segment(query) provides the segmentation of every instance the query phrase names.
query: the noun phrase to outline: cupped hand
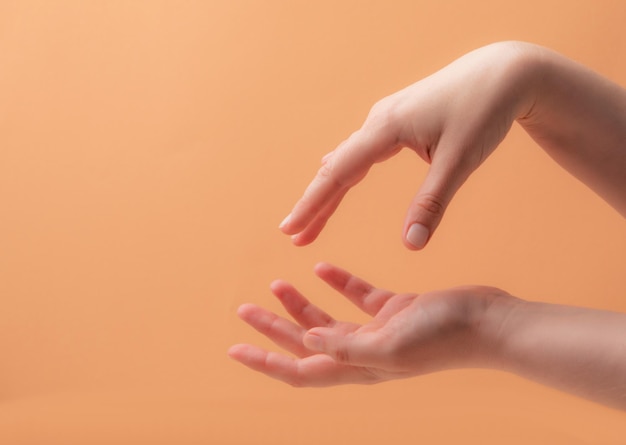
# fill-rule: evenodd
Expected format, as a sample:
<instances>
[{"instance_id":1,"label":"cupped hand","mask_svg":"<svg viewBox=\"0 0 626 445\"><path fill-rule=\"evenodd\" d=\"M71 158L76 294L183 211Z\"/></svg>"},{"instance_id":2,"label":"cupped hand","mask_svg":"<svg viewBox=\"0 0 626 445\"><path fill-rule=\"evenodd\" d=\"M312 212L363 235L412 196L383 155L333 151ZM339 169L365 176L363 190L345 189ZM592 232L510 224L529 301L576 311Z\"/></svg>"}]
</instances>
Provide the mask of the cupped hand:
<instances>
[{"instance_id":1,"label":"cupped hand","mask_svg":"<svg viewBox=\"0 0 626 445\"><path fill-rule=\"evenodd\" d=\"M287 353L268 351L253 345L241 344L231 347L228 353L231 357L252 369L295 386L326 386L350 383L366 384L413 376L445 369L473 366L488 366L497 348L498 321L493 322L486 316L495 301L508 301L514 298L504 292L494 288L473 286L419 294L399 294L374 287L361 279L337 267L324 263L316 265L315 274L373 318L365 324L338 321L311 303L292 286L284 281L275 281L270 288L296 323L249 303L240 307L238 314L247 323L284 349Z\"/></svg>"},{"instance_id":2,"label":"cupped hand","mask_svg":"<svg viewBox=\"0 0 626 445\"><path fill-rule=\"evenodd\" d=\"M533 106L530 72L533 58L528 56L537 50L534 46L517 42L502 42L473 51L436 73L376 103L361 128L323 158L319 171L289 215L280 226L283 232L290 235L296 245L306 245L315 240L350 188L363 179L373 164L384 161L405 147L412 149L424 160L430 164L429 172L409 207L402 232L405 245L412 250L423 248L433 234L453 196L469 176L488 156L506 135L515 119L524 116Z\"/></svg>"}]
</instances>

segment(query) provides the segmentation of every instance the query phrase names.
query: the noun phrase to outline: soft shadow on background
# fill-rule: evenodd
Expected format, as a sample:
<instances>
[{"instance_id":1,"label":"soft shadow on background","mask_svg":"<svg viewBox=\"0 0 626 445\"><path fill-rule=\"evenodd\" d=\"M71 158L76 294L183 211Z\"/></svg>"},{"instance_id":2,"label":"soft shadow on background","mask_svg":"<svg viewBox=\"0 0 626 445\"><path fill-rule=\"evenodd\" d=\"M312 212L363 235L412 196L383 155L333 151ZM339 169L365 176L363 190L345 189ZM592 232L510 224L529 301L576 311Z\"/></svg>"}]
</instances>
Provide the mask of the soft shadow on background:
<instances>
[{"instance_id":1,"label":"soft shadow on background","mask_svg":"<svg viewBox=\"0 0 626 445\"><path fill-rule=\"evenodd\" d=\"M402 291L420 291L471 283L499 286L523 298L625 311L626 221L556 165L518 127L456 197L430 246L423 252L406 252L399 239L405 209L427 168L408 151L375 169L349 196L316 245L296 249L276 229L319 166L319 159L359 126L373 102L429 74L472 49L498 40L519 39L546 45L589 66L621 84L626 84L625 3L609 0L500 2L492 1L184 1L60 1L2 1L0 11L0 442L8 444L63 444L356 443L617 444L626 436L624 415L503 373L475 370L454 371L371 387L294 389L240 367L225 356L230 343L253 342L271 347L235 317L235 308L247 300L279 310L267 287L274 278L286 278L337 317L361 319L352 307L313 278L312 269L316 261L330 260L381 286Z\"/></svg>"}]
</instances>

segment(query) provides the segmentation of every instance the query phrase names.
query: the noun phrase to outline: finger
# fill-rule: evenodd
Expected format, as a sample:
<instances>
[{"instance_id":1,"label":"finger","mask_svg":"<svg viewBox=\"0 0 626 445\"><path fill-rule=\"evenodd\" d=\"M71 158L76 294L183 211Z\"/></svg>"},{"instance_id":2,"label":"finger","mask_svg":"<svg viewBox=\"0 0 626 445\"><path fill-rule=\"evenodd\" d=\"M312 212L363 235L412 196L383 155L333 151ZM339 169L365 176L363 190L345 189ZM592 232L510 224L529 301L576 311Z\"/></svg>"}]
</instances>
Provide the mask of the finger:
<instances>
[{"instance_id":1,"label":"finger","mask_svg":"<svg viewBox=\"0 0 626 445\"><path fill-rule=\"evenodd\" d=\"M292 242L297 246L303 246L313 242L321 232L330 217L335 211L341 202L348 190L346 188L344 191L336 196L327 204L325 208L321 210L311 223L301 232L292 236Z\"/></svg>"},{"instance_id":2,"label":"finger","mask_svg":"<svg viewBox=\"0 0 626 445\"><path fill-rule=\"evenodd\" d=\"M358 277L340 268L328 263L318 263L315 268L315 273L328 284L347 298L354 304L362 310L372 316L376 315L387 301L395 294L389 291L377 288Z\"/></svg>"},{"instance_id":3,"label":"finger","mask_svg":"<svg viewBox=\"0 0 626 445\"><path fill-rule=\"evenodd\" d=\"M242 344L232 346L228 352L229 356L248 367L270 377L298 387L308 386L313 387L319 387L350 383L374 383L381 380L376 374L367 370L340 364L327 355L319 354L301 359L295 359L279 353L266 351L255 346Z\"/></svg>"},{"instance_id":4,"label":"finger","mask_svg":"<svg viewBox=\"0 0 626 445\"><path fill-rule=\"evenodd\" d=\"M325 161L310 184L306 189L301 199L297 202L289 216L281 223L280 228L285 234L294 235L304 231L329 204L334 202L338 196L344 196L349 189L363 179L373 164L386 153L396 148L397 138L385 126L364 126L336 148L331 156L325 157ZM314 239L318 234L313 231L308 235Z\"/></svg>"},{"instance_id":5,"label":"finger","mask_svg":"<svg viewBox=\"0 0 626 445\"><path fill-rule=\"evenodd\" d=\"M313 351L318 351L328 355L339 363L354 366L385 369L389 367L389 360L384 359L388 344L383 336L379 335L377 331L362 332L342 333L330 328L315 328L308 331L305 335L303 341L305 346Z\"/></svg>"},{"instance_id":6,"label":"finger","mask_svg":"<svg viewBox=\"0 0 626 445\"><path fill-rule=\"evenodd\" d=\"M279 346L300 357L311 355L311 351L304 346L302 340L306 330L299 326L271 312L252 304L244 304L237 311L238 316L256 330L267 337Z\"/></svg>"},{"instance_id":7,"label":"finger","mask_svg":"<svg viewBox=\"0 0 626 445\"><path fill-rule=\"evenodd\" d=\"M403 231L403 238L405 246L412 250L420 250L426 246L440 222L451 200L456 192L461 186L469 175L462 166L460 160L453 159L449 156L442 156L434 158L423 183L408 209Z\"/></svg>"},{"instance_id":8,"label":"finger","mask_svg":"<svg viewBox=\"0 0 626 445\"><path fill-rule=\"evenodd\" d=\"M260 372L278 380L294 385L300 380L298 374L296 360L292 358L279 353L266 351L258 347L251 345L239 344L231 347L228 352L229 356L244 365L256 371Z\"/></svg>"},{"instance_id":9,"label":"finger","mask_svg":"<svg viewBox=\"0 0 626 445\"><path fill-rule=\"evenodd\" d=\"M311 303L299 292L290 284L281 280L276 280L270 286L271 290L294 320L306 329L318 326L328 327L335 324L335 320L325 312Z\"/></svg>"},{"instance_id":10,"label":"finger","mask_svg":"<svg viewBox=\"0 0 626 445\"><path fill-rule=\"evenodd\" d=\"M352 161L353 167L337 162L338 156L334 153L320 168L312 181L305 190L304 194L296 204L291 212L283 221L279 227L285 234L294 235L304 231L330 203L340 200L352 186L359 182L365 175L369 167ZM312 232L312 238L316 238L318 234Z\"/></svg>"},{"instance_id":11,"label":"finger","mask_svg":"<svg viewBox=\"0 0 626 445\"><path fill-rule=\"evenodd\" d=\"M322 165L326 163L333 155L334 154L334 150L324 155L321 160Z\"/></svg>"}]
</instances>

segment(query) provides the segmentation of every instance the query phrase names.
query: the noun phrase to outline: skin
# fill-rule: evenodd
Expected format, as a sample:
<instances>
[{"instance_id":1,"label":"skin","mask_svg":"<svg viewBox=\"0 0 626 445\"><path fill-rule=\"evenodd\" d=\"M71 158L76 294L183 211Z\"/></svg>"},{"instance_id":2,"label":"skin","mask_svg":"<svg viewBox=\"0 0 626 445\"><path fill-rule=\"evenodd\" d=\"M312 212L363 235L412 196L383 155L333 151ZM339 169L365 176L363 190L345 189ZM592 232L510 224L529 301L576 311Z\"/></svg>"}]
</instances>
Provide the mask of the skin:
<instances>
[{"instance_id":1,"label":"skin","mask_svg":"<svg viewBox=\"0 0 626 445\"><path fill-rule=\"evenodd\" d=\"M319 171L280 228L293 239L295 245L306 245L315 240L349 189L363 179L373 164L386 160L406 146L430 164L429 171L408 210L402 232L406 248L422 249L434 232L453 196L475 169L479 167L505 137L515 120L559 163L595 191L626 217L626 149L626 91L583 66L545 48L518 42L503 42L484 47L462 57L436 73L380 101L373 106L362 127L323 158ZM409 241L407 235L414 223L420 226L418 243Z\"/></svg>"},{"instance_id":2,"label":"skin","mask_svg":"<svg viewBox=\"0 0 626 445\"><path fill-rule=\"evenodd\" d=\"M545 48L518 42L501 42L471 52L436 73L376 103L361 128L323 158L321 168L280 228L299 246L314 241L349 189L363 179L373 164L384 161L406 146L430 164L429 172L410 205L402 232L405 246L416 251L426 246L456 191L502 141L514 122L518 122L551 157L602 197L626 217L626 91L583 66ZM501 369L619 409L626 409L626 314L525 301L493 288L480 286L464 287L418 294L400 294L379 289L337 267L322 263L314 270L318 276L373 318L363 325L338 321L312 304L286 281L275 281L272 290L296 323L254 305L245 304L237 312L242 319L292 355L267 351L251 345L234 345L228 352L232 358L257 371L295 386L324 386L349 383L373 383L454 368L477 367Z\"/></svg>"},{"instance_id":3,"label":"skin","mask_svg":"<svg viewBox=\"0 0 626 445\"><path fill-rule=\"evenodd\" d=\"M296 357L266 351L252 345L234 345L228 353L244 365L295 386L325 386L346 383L368 384L408 377L444 369L468 366L488 360L488 355L478 340L483 334L478 329L482 315L496 299L510 297L500 290L484 287L460 288L422 294L405 293L401 294L377 288L344 270L326 263L316 265L315 273L330 286L347 298L360 309L373 318L365 325L338 321L311 303L289 283L282 281L272 283L271 290L295 321L290 321L255 305L245 304L239 308L238 315L255 329Z\"/></svg>"},{"instance_id":4,"label":"skin","mask_svg":"<svg viewBox=\"0 0 626 445\"><path fill-rule=\"evenodd\" d=\"M626 314L526 301L514 297L499 289L483 286L467 286L418 294L393 292L377 288L344 270L326 263L319 263L315 269L316 275L371 317L370 321L362 325L337 320L310 302L289 283L282 281L272 283L271 290L294 320L289 320L253 304L241 305L237 314L249 325L284 349L286 353L268 351L253 345L242 344L231 346L229 355L249 368L294 386L320 387L343 384L371 384L454 368L486 368L503 370L626 411Z\"/></svg>"}]
</instances>

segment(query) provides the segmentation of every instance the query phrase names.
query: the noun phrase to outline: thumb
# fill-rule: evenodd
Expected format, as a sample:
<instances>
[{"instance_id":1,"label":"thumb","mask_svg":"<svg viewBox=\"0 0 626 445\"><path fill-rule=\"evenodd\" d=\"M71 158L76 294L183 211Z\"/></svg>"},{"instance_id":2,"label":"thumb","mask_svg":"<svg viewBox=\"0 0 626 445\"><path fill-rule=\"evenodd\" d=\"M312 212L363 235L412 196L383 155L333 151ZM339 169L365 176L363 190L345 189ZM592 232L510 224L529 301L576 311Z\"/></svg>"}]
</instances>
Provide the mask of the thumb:
<instances>
[{"instance_id":1,"label":"thumb","mask_svg":"<svg viewBox=\"0 0 626 445\"><path fill-rule=\"evenodd\" d=\"M403 240L406 247L412 250L420 250L424 248L439 224L452 198L468 176L458 164L460 162L447 162L440 158L433 161L426 177L418 192L413 199L408 209L403 230Z\"/></svg>"},{"instance_id":2,"label":"thumb","mask_svg":"<svg viewBox=\"0 0 626 445\"><path fill-rule=\"evenodd\" d=\"M380 348L374 347L373 339L374 333L343 333L331 328L313 328L306 333L303 339L303 343L308 349L326 354L330 356L336 361L340 363L356 366L374 366L377 361L376 353Z\"/></svg>"}]
</instances>

